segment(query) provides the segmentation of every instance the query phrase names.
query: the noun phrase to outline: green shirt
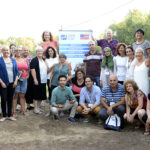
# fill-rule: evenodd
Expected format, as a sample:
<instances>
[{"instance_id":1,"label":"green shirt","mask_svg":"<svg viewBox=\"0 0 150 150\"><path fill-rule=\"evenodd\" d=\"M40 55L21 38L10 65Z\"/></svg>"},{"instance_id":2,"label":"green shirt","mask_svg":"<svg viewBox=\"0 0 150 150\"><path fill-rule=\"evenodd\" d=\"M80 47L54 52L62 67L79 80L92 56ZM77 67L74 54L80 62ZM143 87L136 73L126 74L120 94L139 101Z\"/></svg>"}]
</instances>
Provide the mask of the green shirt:
<instances>
[{"instance_id":1,"label":"green shirt","mask_svg":"<svg viewBox=\"0 0 150 150\"><path fill-rule=\"evenodd\" d=\"M63 68L59 68L60 64L57 64L54 68L54 72L53 77L51 83L52 84L50 85L57 86L59 85L58 81L58 77L61 75L63 75L67 76L68 74L68 70L70 69L69 66L68 67L65 63L62 67Z\"/></svg>"},{"instance_id":2,"label":"green shirt","mask_svg":"<svg viewBox=\"0 0 150 150\"><path fill-rule=\"evenodd\" d=\"M52 93L51 104L51 105L56 104L64 105L68 99L69 100L71 101L72 100L76 100L71 89L68 87L66 85L64 89L63 89L59 86L55 88Z\"/></svg>"}]
</instances>

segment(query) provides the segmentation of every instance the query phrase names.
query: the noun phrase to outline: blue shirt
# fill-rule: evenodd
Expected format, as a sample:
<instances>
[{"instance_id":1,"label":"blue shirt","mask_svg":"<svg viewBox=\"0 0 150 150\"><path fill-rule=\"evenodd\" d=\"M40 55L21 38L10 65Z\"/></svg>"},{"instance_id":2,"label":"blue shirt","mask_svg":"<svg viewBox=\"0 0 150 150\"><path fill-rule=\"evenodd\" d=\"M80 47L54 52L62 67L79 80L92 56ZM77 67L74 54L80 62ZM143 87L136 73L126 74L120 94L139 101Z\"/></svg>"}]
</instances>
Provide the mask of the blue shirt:
<instances>
[{"instance_id":1,"label":"blue shirt","mask_svg":"<svg viewBox=\"0 0 150 150\"><path fill-rule=\"evenodd\" d=\"M9 84L9 80L7 71L5 62L4 61L3 57L0 57L0 76L1 80L6 84L7 87ZM19 73L16 61L15 59L10 57L11 60L13 65L13 83L15 80L17 75L18 77L19 75Z\"/></svg>"},{"instance_id":2,"label":"blue shirt","mask_svg":"<svg viewBox=\"0 0 150 150\"><path fill-rule=\"evenodd\" d=\"M81 92L80 93L80 104L95 104L100 105L101 93L101 91L99 87L95 85L92 86L92 90L93 91L89 92L86 86L82 88Z\"/></svg>"},{"instance_id":3,"label":"blue shirt","mask_svg":"<svg viewBox=\"0 0 150 150\"><path fill-rule=\"evenodd\" d=\"M109 106L110 104L110 102L115 102L116 103L120 101L122 97L126 96L125 95L125 92L122 85L120 84L118 84L116 90L112 92L110 85L107 86L102 89L102 97L105 98L106 98L106 102Z\"/></svg>"}]
</instances>

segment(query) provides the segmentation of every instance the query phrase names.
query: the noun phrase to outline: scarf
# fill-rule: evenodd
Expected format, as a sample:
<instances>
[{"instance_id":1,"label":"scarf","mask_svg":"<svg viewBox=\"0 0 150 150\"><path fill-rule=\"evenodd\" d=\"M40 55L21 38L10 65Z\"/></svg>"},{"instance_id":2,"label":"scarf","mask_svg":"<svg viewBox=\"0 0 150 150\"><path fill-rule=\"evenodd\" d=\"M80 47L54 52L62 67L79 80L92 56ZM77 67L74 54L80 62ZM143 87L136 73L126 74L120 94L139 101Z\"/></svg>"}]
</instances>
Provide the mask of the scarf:
<instances>
[{"instance_id":1,"label":"scarf","mask_svg":"<svg viewBox=\"0 0 150 150\"><path fill-rule=\"evenodd\" d=\"M103 60L102 61L102 65L100 65L104 68L107 66L109 66L107 67L113 71L114 69L114 65L112 52L110 48L109 47L105 47L104 50L104 54L105 52L105 51L109 51L110 53L110 55L108 56L104 56Z\"/></svg>"}]
</instances>

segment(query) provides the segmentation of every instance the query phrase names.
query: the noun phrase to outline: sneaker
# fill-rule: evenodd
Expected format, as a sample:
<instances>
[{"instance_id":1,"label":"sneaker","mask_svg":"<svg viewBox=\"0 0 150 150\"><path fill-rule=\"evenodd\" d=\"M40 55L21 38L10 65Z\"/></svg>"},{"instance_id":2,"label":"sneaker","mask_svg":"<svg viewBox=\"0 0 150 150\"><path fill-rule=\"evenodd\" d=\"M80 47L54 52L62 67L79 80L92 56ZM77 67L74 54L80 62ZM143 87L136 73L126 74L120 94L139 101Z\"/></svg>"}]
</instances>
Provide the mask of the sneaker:
<instances>
[{"instance_id":1,"label":"sneaker","mask_svg":"<svg viewBox=\"0 0 150 150\"><path fill-rule=\"evenodd\" d=\"M56 115L54 115L54 120L59 121L59 117Z\"/></svg>"},{"instance_id":2,"label":"sneaker","mask_svg":"<svg viewBox=\"0 0 150 150\"><path fill-rule=\"evenodd\" d=\"M74 118L68 118L67 120L72 123L76 123L75 122Z\"/></svg>"},{"instance_id":3,"label":"sneaker","mask_svg":"<svg viewBox=\"0 0 150 150\"><path fill-rule=\"evenodd\" d=\"M17 117L17 113L15 112L13 112L13 117Z\"/></svg>"},{"instance_id":4,"label":"sneaker","mask_svg":"<svg viewBox=\"0 0 150 150\"><path fill-rule=\"evenodd\" d=\"M15 121L16 121L16 118L12 117L8 117L8 120Z\"/></svg>"},{"instance_id":5,"label":"sneaker","mask_svg":"<svg viewBox=\"0 0 150 150\"><path fill-rule=\"evenodd\" d=\"M1 123L2 122L6 120L8 118L4 117L0 119Z\"/></svg>"},{"instance_id":6,"label":"sneaker","mask_svg":"<svg viewBox=\"0 0 150 150\"><path fill-rule=\"evenodd\" d=\"M88 123L89 122L89 118L85 118L83 121L84 123Z\"/></svg>"}]
</instances>

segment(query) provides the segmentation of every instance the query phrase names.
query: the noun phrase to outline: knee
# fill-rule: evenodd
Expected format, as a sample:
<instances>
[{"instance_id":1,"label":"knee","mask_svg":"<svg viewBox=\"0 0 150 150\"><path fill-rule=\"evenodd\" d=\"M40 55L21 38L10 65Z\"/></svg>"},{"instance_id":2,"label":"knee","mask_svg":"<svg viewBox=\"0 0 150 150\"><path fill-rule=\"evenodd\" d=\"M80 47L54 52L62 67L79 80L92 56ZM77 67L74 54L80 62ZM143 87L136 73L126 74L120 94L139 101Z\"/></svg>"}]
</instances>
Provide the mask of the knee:
<instances>
[{"instance_id":1,"label":"knee","mask_svg":"<svg viewBox=\"0 0 150 150\"><path fill-rule=\"evenodd\" d=\"M75 101L73 105L76 107L78 106L78 102L76 100L76 103Z\"/></svg>"},{"instance_id":2,"label":"knee","mask_svg":"<svg viewBox=\"0 0 150 150\"><path fill-rule=\"evenodd\" d=\"M107 113L103 112L105 111L100 110L98 114L98 115L100 119L105 121L108 117Z\"/></svg>"},{"instance_id":3,"label":"knee","mask_svg":"<svg viewBox=\"0 0 150 150\"><path fill-rule=\"evenodd\" d=\"M139 109L137 113L139 118L142 119L143 115L144 117L145 111L144 109L140 109L140 111Z\"/></svg>"},{"instance_id":4,"label":"knee","mask_svg":"<svg viewBox=\"0 0 150 150\"><path fill-rule=\"evenodd\" d=\"M55 107L50 107L50 111L54 114L57 114L58 113L58 109Z\"/></svg>"},{"instance_id":5,"label":"knee","mask_svg":"<svg viewBox=\"0 0 150 150\"><path fill-rule=\"evenodd\" d=\"M102 107L101 106L97 106L94 110L95 115L96 114L100 114L99 113Z\"/></svg>"},{"instance_id":6,"label":"knee","mask_svg":"<svg viewBox=\"0 0 150 150\"><path fill-rule=\"evenodd\" d=\"M79 114L83 114L82 113L83 108L80 106L77 107L77 111Z\"/></svg>"}]
</instances>

